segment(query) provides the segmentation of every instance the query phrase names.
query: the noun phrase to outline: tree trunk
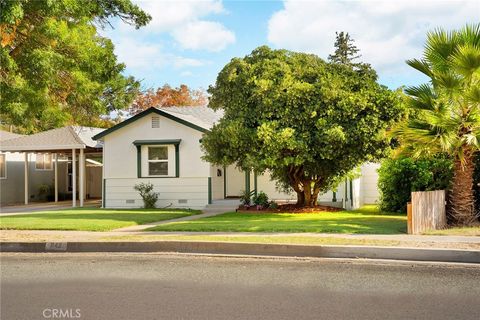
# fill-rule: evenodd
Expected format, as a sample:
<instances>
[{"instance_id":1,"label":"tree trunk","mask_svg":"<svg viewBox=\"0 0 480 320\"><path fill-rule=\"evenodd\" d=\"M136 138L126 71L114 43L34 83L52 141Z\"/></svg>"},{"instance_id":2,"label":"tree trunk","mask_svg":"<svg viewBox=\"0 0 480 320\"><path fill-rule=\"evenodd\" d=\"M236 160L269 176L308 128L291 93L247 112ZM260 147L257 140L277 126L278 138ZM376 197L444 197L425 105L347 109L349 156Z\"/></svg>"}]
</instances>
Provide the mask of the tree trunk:
<instances>
[{"instance_id":1,"label":"tree trunk","mask_svg":"<svg viewBox=\"0 0 480 320\"><path fill-rule=\"evenodd\" d=\"M477 218L474 212L473 176L474 170L474 154L471 150L464 153L464 161L463 163L457 158L454 163L454 172L453 181L450 193L450 215L454 224L464 226L471 225Z\"/></svg>"},{"instance_id":2,"label":"tree trunk","mask_svg":"<svg viewBox=\"0 0 480 320\"><path fill-rule=\"evenodd\" d=\"M305 201L305 197L303 192L299 191L301 192L297 192L297 201L296 205L300 207L303 206L304 206Z\"/></svg>"}]
</instances>

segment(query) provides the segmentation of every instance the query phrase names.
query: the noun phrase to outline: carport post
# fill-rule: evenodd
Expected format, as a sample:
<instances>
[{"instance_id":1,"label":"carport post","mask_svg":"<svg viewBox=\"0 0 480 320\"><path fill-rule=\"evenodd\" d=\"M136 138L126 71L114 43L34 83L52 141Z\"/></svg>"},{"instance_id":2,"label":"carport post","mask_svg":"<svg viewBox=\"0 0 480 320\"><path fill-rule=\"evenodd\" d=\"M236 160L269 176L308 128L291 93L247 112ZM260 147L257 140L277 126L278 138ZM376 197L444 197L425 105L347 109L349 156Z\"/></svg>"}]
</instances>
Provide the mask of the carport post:
<instances>
[{"instance_id":1,"label":"carport post","mask_svg":"<svg viewBox=\"0 0 480 320\"><path fill-rule=\"evenodd\" d=\"M76 207L76 149L72 149L72 207Z\"/></svg>"},{"instance_id":2,"label":"carport post","mask_svg":"<svg viewBox=\"0 0 480 320\"><path fill-rule=\"evenodd\" d=\"M84 200L84 190L85 170L85 163L84 150L80 148L79 163L79 199L80 203L79 206L83 208Z\"/></svg>"},{"instance_id":3,"label":"carport post","mask_svg":"<svg viewBox=\"0 0 480 320\"><path fill-rule=\"evenodd\" d=\"M54 177L55 181L54 180L55 198L55 202L58 202L58 153L55 153L54 173Z\"/></svg>"},{"instance_id":4,"label":"carport post","mask_svg":"<svg viewBox=\"0 0 480 320\"><path fill-rule=\"evenodd\" d=\"M29 196L28 173L29 166L28 159L28 152L25 152L24 157L24 197L25 205L28 205L29 200Z\"/></svg>"}]
</instances>

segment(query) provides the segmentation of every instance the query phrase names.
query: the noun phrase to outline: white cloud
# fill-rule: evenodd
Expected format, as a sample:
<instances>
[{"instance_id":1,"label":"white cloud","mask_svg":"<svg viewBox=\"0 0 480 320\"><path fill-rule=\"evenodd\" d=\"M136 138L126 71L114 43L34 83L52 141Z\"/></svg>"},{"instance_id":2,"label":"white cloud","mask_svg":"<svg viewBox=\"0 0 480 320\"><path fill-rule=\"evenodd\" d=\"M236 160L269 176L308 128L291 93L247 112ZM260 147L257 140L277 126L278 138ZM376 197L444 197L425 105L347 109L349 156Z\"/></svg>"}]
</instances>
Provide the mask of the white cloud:
<instances>
[{"instance_id":1,"label":"white cloud","mask_svg":"<svg viewBox=\"0 0 480 320\"><path fill-rule=\"evenodd\" d=\"M437 27L442 27L448 29L461 27L468 22L477 22L480 10L480 2L474 0L456 1L407 0L399 1L302 1L285 0L283 9L273 14L269 21L268 28L268 41L276 46L292 50L311 52L325 58L334 51L335 31L344 31L350 33L362 55L362 60L370 63L381 72L388 74L405 71L406 67L404 61L411 58L420 57L427 32Z\"/></svg>"},{"instance_id":2,"label":"white cloud","mask_svg":"<svg viewBox=\"0 0 480 320\"><path fill-rule=\"evenodd\" d=\"M199 19L212 14L219 14L225 12L221 1L216 0L180 1L153 1L135 1L138 5L152 16L152 20L145 28L152 32L160 32L171 31L185 24Z\"/></svg>"},{"instance_id":3,"label":"white cloud","mask_svg":"<svg viewBox=\"0 0 480 320\"><path fill-rule=\"evenodd\" d=\"M152 16L152 19L148 25L140 29L140 32L144 34L152 34L169 33L178 44L184 49L215 51L219 51L224 49L228 45L235 42L235 35L222 24L218 22L206 20L209 16L221 14L226 12L221 1L217 0L191 0L189 1L136 1L138 5ZM124 25L120 25L121 32L128 32L131 28Z\"/></svg>"},{"instance_id":4,"label":"white cloud","mask_svg":"<svg viewBox=\"0 0 480 320\"><path fill-rule=\"evenodd\" d=\"M118 56L118 60L126 64L129 68L136 69L142 69L156 67L162 67L166 65L166 62L162 53L161 47L160 45L141 41L135 38L123 36L120 40L115 42L115 52Z\"/></svg>"},{"instance_id":5,"label":"white cloud","mask_svg":"<svg viewBox=\"0 0 480 320\"><path fill-rule=\"evenodd\" d=\"M173 60L174 60L173 63L174 67L178 68L191 67L199 67L204 65L208 62L201 60L190 58L183 57L179 56L175 56Z\"/></svg>"},{"instance_id":6,"label":"white cloud","mask_svg":"<svg viewBox=\"0 0 480 320\"><path fill-rule=\"evenodd\" d=\"M189 23L183 27L176 29L173 33L174 38L178 41L183 48L196 50L203 49L210 51L221 51L228 45L235 42L235 37L234 33L227 29L222 25L220 23L208 21L195 21Z\"/></svg>"},{"instance_id":7,"label":"white cloud","mask_svg":"<svg viewBox=\"0 0 480 320\"><path fill-rule=\"evenodd\" d=\"M130 68L140 70L151 70L154 68L162 68L170 65L178 69L189 67L200 67L210 62L207 61L181 56L165 52L159 44L154 44L140 39L129 37L122 37L121 41L118 41L115 47L115 53L117 54L119 61L123 62Z\"/></svg>"}]
</instances>

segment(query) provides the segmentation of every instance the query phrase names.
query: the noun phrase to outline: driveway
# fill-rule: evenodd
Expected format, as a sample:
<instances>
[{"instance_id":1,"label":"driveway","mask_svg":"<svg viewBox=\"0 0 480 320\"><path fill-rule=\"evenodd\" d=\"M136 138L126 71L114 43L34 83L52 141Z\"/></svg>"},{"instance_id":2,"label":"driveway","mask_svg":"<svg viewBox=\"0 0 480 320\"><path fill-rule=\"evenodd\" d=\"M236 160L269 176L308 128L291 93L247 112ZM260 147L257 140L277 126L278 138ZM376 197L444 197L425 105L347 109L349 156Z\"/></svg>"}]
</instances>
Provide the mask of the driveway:
<instances>
[{"instance_id":1,"label":"driveway","mask_svg":"<svg viewBox=\"0 0 480 320\"><path fill-rule=\"evenodd\" d=\"M0 207L0 215L19 215L28 214L46 211L50 211L68 209L72 208L72 200L67 201L51 202L47 202L31 203L27 205L12 205L4 206ZM84 203L84 207L101 207L101 200L85 200ZM79 203L77 200L77 207Z\"/></svg>"}]
</instances>

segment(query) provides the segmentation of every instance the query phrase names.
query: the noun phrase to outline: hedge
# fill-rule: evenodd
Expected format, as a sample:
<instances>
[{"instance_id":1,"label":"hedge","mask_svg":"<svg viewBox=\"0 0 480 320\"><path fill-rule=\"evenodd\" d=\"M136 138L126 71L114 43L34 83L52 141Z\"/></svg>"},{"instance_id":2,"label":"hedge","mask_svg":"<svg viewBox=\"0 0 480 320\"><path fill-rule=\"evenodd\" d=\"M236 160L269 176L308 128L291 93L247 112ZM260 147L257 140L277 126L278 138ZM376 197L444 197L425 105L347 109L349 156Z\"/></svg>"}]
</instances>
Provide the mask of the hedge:
<instances>
[{"instance_id":1,"label":"hedge","mask_svg":"<svg viewBox=\"0 0 480 320\"><path fill-rule=\"evenodd\" d=\"M379 175L378 185L380 193L380 208L385 211L390 212L399 212L406 213L406 205L411 199L411 191L426 191L447 189L450 183L453 173L453 169L452 160L445 158L440 158L420 159L416 160L409 158L401 158L399 159L388 159L383 161L378 171Z\"/></svg>"}]
</instances>

